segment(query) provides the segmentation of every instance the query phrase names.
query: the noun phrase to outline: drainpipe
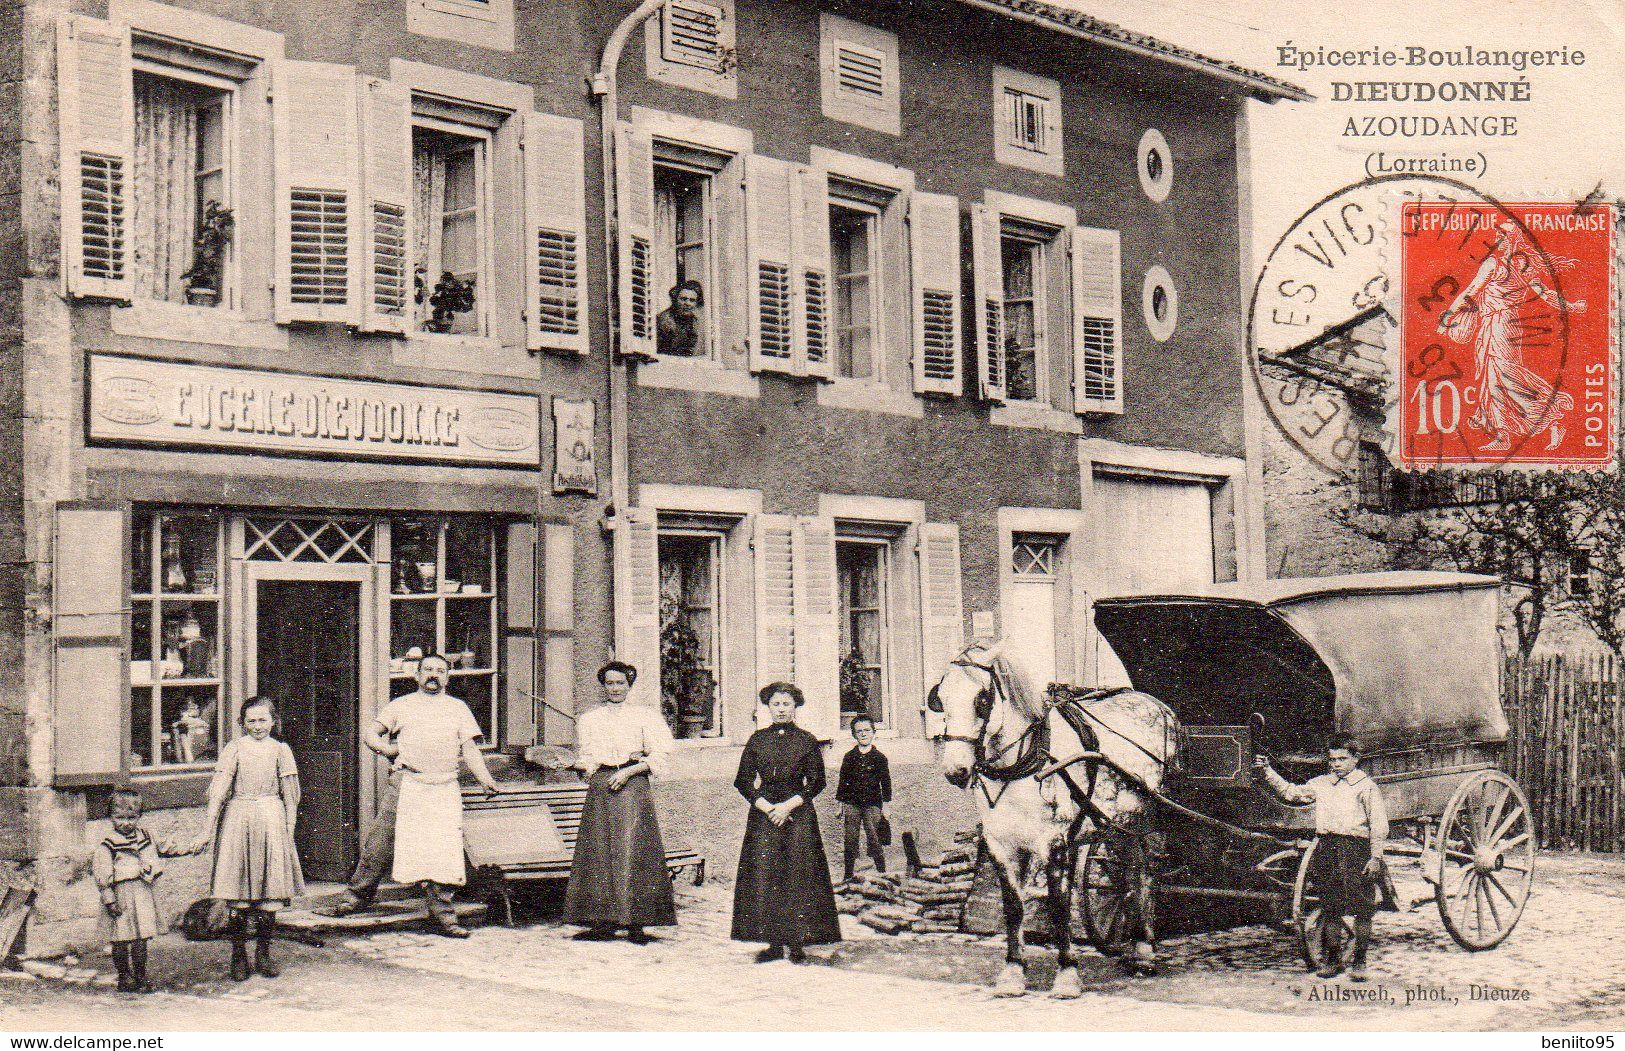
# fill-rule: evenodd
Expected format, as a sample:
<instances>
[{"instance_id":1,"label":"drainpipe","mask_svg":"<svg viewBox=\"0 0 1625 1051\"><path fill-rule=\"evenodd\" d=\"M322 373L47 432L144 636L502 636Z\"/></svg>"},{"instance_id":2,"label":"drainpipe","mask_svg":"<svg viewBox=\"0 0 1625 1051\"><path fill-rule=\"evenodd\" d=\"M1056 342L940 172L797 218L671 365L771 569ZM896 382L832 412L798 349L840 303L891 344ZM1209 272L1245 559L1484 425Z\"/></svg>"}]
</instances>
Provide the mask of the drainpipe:
<instances>
[{"instance_id":1,"label":"drainpipe","mask_svg":"<svg viewBox=\"0 0 1625 1051\"><path fill-rule=\"evenodd\" d=\"M605 527L613 532L618 523L617 515L629 506L627 426L628 406L628 368L620 351L618 248L618 202L616 196L616 130L618 123L617 69L631 33L662 9L664 0L642 0L637 7L620 21L606 42L598 71L590 78L590 90L600 113L604 262L607 327L611 335L607 365L609 386L610 496L605 512ZM623 602L624 583L612 568L614 630L617 636L624 627Z\"/></svg>"}]
</instances>

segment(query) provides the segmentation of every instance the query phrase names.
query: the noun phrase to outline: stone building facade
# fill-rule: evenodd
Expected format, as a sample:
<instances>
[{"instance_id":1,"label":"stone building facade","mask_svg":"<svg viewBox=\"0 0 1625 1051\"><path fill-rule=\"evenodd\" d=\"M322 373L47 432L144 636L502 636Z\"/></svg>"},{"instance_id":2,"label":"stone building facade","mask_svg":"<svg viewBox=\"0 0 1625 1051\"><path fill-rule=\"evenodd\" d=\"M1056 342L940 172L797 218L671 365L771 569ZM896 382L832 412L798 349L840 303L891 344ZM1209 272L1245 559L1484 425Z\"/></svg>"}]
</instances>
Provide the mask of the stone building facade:
<instances>
[{"instance_id":1,"label":"stone building facade","mask_svg":"<svg viewBox=\"0 0 1625 1051\"><path fill-rule=\"evenodd\" d=\"M1094 682L1114 673L1088 622L1091 595L1263 574L1260 466L1242 370L1246 103L1302 96L1272 79L1032 0L830 3L789 0L648 0L640 5L496 0L401 0L396 5L248 6L217 0L28 0L5 9L1 311L6 362L0 422L11 470L0 498L0 856L37 888L30 952L87 940L97 912L86 860L113 783L138 784L161 842L195 831L212 760L246 696L276 694L306 788L300 852L313 879L342 878L373 808L381 773L356 736L376 708L409 686L414 655L442 650L495 751L571 741L573 715L595 699L594 668L611 652L641 666L638 702L661 706L681 742L661 803L678 837L726 863L736 841L728 781L764 682L787 678L808 689L804 724L837 744L854 715L874 717L911 797L903 818L947 828L969 811L933 772L920 698L968 637L1012 635L1033 678ZM178 909L202 891L202 861L173 858L164 898ZM667 291L694 282L695 315L667 313Z\"/></svg>"}]
</instances>

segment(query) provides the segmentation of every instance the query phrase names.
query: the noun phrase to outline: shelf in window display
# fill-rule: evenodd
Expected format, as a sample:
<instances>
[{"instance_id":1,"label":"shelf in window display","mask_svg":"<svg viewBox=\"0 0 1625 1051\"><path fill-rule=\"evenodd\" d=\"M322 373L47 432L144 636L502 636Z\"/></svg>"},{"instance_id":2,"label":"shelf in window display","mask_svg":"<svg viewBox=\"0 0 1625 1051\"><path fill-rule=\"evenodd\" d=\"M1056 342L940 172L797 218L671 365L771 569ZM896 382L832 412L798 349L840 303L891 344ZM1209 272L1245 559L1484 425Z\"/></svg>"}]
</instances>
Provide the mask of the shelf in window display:
<instances>
[{"instance_id":1,"label":"shelf in window display","mask_svg":"<svg viewBox=\"0 0 1625 1051\"><path fill-rule=\"evenodd\" d=\"M202 602L206 603L219 602L223 596L218 592L162 592L160 593L132 593L131 597L132 601L150 601L157 600L167 603L192 602Z\"/></svg>"},{"instance_id":2,"label":"shelf in window display","mask_svg":"<svg viewBox=\"0 0 1625 1051\"><path fill-rule=\"evenodd\" d=\"M488 676L495 674L496 668L478 668L476 669L450 669L449 674L451 678ZM408 673L393 673L388 677L393 681L415 681L416 675Z\"/></svg>"},{"instance_id":3,"label":"shelf in window display","mask_svg":"<svg viewBox=\"0 0 1625 1051\"><path fill-rule=\"evenodd\" d=\"M154 686L161 686L165 688L180 687L219 687L223 682L222 677L174 677L152 679L132 680L132 686L143 688Z\"/></svg>"},{"instance_id":4,"label":"shelf in window display","mask_svg":"<svg viewBox=\"0 0 1625 1051\"><path fill-rule=\"evenodd\" d=\"M489 599L495 597L493 592L488 591L468 592L461 591L455 592L441 591L439 592L391 592L391 599L399 601L420 601L437 599L441 598L454 600L459 599L468 600Z\"/></svg>"}]
</instances>

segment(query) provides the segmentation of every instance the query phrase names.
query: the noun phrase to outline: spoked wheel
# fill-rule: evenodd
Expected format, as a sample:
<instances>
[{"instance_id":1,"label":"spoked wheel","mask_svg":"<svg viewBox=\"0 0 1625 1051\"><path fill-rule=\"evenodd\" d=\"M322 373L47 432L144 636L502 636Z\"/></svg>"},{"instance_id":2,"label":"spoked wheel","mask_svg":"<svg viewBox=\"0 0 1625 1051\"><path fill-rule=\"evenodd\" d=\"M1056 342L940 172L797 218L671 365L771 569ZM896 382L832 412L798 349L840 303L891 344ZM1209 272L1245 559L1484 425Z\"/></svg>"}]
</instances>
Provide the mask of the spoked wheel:
<instances>
[{"instance_id":1,"label":"spoked wheel","mask_svg":"<svg viewBox=\"0 0 1625 1051\"><path fill-rule=\"evenodd\" d=\"M1436 844L1436 871L1431 874L1436 887L1436 900L1445 928L1459 945L1472 952L1491 948L1505 940L1521 917L1532 885L1536 849L1529 802L1514 780L1499 771L1484 771L1462 784L1450 799L1440 824Z\"/></svg>"},{"instance_id":2,"label":"spoked wheel","mask_svg":"<svg viewBox=\"0 0 1625 1051\"><path fill-rule=\"evenodd\" d=\"M1295 848L1289 848L1269 855L1255 865L1255 871L1262 879L1263 889L1277 896L1270 905L1270 922L1286 933L1296 934L1296 927L1292 911L1292 906L1301 856Z\"/></svg>"},{"instance_id":3,"label":"spoked wheel","mask_svg":"<svg viewBox=\"0 0 1625 1051\"><path fill-rule=\"evenodd\" d=\"M1321 892L1310 872L1317 843L1311 843L1299 862L1292 900L1292 921L1296 930L1300 952L1310 970L1319 970L1325 959L1324 945L1325 923L1320 904ZM1342 916L1341 962L1346 969L1353 960L1354 932L1352 917Z\"/></svg>"},{"instance_id":4,"label":"spoked wheel","mask_svg":"<svg viewBox=\"0 0 1625 1051\"><path fill-rule=\"evenodd\" d=\"M1128 933L1130 882L1131 875L1127 864L1109 837L1103 836L1088 844L1085 849L1081 883L1078 888L1077 905L1089 941L1102 954L1112 956L1120 955L1131 946L1132 940Z\"/></svg>"}]
</instances>

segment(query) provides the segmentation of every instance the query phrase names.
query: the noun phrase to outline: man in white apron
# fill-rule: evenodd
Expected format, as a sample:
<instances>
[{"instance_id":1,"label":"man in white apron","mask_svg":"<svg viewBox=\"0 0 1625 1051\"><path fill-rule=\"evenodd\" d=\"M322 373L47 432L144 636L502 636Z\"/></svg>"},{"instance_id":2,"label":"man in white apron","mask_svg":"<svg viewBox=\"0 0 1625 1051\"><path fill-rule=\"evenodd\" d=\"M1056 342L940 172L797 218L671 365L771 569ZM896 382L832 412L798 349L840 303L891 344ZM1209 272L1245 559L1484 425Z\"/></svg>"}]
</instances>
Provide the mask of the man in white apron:
<instances>
[{"instance_id":1,"label":"man in white apron","mask_svg":"<svg viewBox=\"0 0 1625 1051\"><path fill-rule=\"evenodd\" d=\"M392 879L401 884L422 884L430 917L439 933L463 939L469 933L457 923L451 901L453 889L465 883L461 788L458 781L460 759L489 794L501 791L488 770L476 742L482 732L465 702L446 694L450 666L443 656L432 654L421 659L417 675L419 690L386 704L364 737L370 749L395 761L401 780L396 814Z\"/></svg>"}]
</instances>

